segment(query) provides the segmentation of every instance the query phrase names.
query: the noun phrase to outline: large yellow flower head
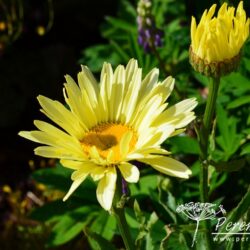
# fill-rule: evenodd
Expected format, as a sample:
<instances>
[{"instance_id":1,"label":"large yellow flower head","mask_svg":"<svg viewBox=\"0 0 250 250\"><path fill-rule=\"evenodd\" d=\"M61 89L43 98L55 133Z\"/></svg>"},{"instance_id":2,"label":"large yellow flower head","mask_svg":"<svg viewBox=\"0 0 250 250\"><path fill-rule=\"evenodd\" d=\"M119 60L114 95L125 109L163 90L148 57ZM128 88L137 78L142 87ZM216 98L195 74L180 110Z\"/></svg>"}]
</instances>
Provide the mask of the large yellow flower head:
<instances>
[{"instance_id":1,"label":"large yellow flower head","mask_svg":"<svg viewBox=\"0 0 250 250\"><path fill-rule=\"evenodd\" d=\"M226 2L223 4L219 10L217 16L214 16L216 5L215 3L209 10L205 10L198 25L197 25L194 17L192 17L191 28L191 45L190 49L191 53L191 65L201 63L203 68L209 65L216 67L222 67L221 72L218 73L226 74L233 70L238 66L241 49L249 35L249 28L250 20L246 16L246 14L243 8L243 2L241 1L238 6L236 12L234 7L228 7ZM200 72L208 75L209 75L209 72ZM206 69L207 71L216 69ZM199 71L201 70L194 68Z\"/></svg>"},{"instance_id":2,"label":"large yellow flower head","mask_svg":"<svg viewBox=\"0 0 250 250\"><path fill-rule=\"evenodd\" d=\"M63 166L74 170L72 177L73 183L63 200L66 200L87 177L91 176L94 181L98 181L97 192L97 198L103 209L110 210L116 186L117 171L120 171L124 179L128 182L137 182L139 178L139 169L130 162L136 160L150 165L162 173L183 178L188 178L191 172L184 164L167 156L170 153L159 146L168 138L182 132L184 127L196 117L192 111L197 104L194 98L185 100L167 109L166 101L174 87L174 79L170 76L162 82L158 82L159 69L153 69L142 81L142 69L138 67L136 60L131 59L126 67L120 65L113 71L110 64L104 62L99 84L87 67L83 66L81 71L78 75L78 85L70 76L66 76L64 96L69 109L59 102L42 96L37 97L42 108L42 112L54 122L57 126L41 121L33 121L38 130L32 131L21 131L20 135L30 140L46 145L35 148L35 154L45 157L60 159Z\"/></svg>"}]
</instances>

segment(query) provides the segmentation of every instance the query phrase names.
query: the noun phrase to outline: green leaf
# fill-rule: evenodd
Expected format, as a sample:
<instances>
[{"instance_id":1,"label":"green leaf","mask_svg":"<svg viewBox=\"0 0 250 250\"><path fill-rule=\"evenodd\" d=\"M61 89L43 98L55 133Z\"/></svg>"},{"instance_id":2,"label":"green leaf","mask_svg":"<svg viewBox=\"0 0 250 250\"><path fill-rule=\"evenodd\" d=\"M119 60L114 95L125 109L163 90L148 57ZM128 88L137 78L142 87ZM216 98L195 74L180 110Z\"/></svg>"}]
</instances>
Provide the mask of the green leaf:
<instances>
[{"instance_id":1,"label":"green leaf","mask_svg":"<svg viewBox=\"0 0 250 250\"><path fill-rule=\"evenodd\" d=\"M250 88L249 79L242 75L242 74L238 72L234 72L229 75L222 78L220 83L221 85L221 91L224 92L230 92L237 96L241 96L242 95L246 92L250 90Z\"/></svg>"},{"instance_id":2,"label":"green leaf","mask_svg":"<svg viewBox=\"0 0 250 250\"><path fill-rule=\"evenodd\" d=\"M32 174L32 176L36 181L41 183L47 186L52 189L60 190L66 192L67 192L70 187L72 183L71 178L72 170L63 167L59 164L56 164L58 165L54 168L39 169ZM78 188L72 195L73 196L77 197L92 203L97 203L95 195L96 186L93 181L91 181L88 177Z\"/></svg>"},{"instance_id":3,"label":"green leaf","mask_svg":"<svg viewBox=\"0 0 250 250\"><path fill-rule=\"evenodd\" d=\"M131 51L132 58L133 57L137 59L138 59L138 61L139 65L143 66L144 63L143 58L143 54L142 50L139 45L137 40L137 36L133 35L135 34L130 34L129 39Z\"/></svg>"},{"instance_id":4,"label":"green leaf","mask_svg":"<svg viewBox=\"0 0 250 250\"><path fill-rule=\"evenodd\" d=\"M106 16L106 21L114 27L118 29L120 29L124 31L127 31L131 33L132 31L132 33L136 33L136 28L134 24L130 23L119 18L116 18L108 16L107 18Z\"/></svg>"},{"instance_id":5,"label":"green leaf","mask_svg":"<svg viewBox=\"0 0 250 250\"><path fill-rule=\"evenodd\" d=\"M126 20L131 20L133 17L135 21L135 19L137 15L137 12L135 6L133 4L126 0L124 0L120 2L121 6L120 7L120 11L122 12L121 14L121 18L126 18Z\"/></svg>"},{"instance_id":6,"label":"green leaf","mask_svg":"<svg viewBox=\"0 0 250 250\"><path fill-rule=\"evenodd\" d=\"M154 14L156 23L156 27L157 25L161 26L164 25L165 21L166 21L165 17L167 10L169 6L168 2L166 1L154 1L152 5L152 13Z\"/></svg>"},{"instance_id":7,"label":"green leaf","mask_svg":"<svg viewBox=\"0 0 250 250\"><path fill-rule=\"evenodd\" d=\"M193 138L185 136L176 136L178 137L174 137L169 140L170 141L172 146L171 151L173 153L178 153L193 154L198 155L199 153L199 146L197 140Z\"/></svg>"},{"instance_id":8,"label":"green leaf","mask_svg":"<svg viewBox=\"0 0 250 250\"><path fill-rule=\"evenodd\" d=\"M242 58L242 60L244 64L244 65L246 68L246 70L250 72L250 59L246 58Z\"/></svg>"},{"instance_id":9,"label":"green leaf","mask_svg":"<svg viewBox=\"0 0 250 250\"><path fill-rule=\"evenodd\" d=\"M152 190L158 189L157 188L158 182L157 180L158 176L156 175L147 175L142 177L141 177L139 182L135 184L130 184L129 188L130 186L131 195L150 195Z\"/></svg>"},{"instance_id":10,"label":"green leaf","mask_svg":"<svg viewBox=\"0 0 250 250\"><path fill-rule=\"evenodd\" d=\"M113 46L109 44L106 44L102 45L97 45L86 48L83 53L83 58L79 60L79 63L86 65L94 72L100 72L102 68L104 62L107 61L113 65L118 65L121 61L121 59L119 55L113 50Z\"/></svg>"},{"instance_id":11,"label":"green leaf","mask_svg":"<svg viewBox=\"0 0 250 250\"><path fill-rule=\"evenodd\" d=\"M140 206L136 199L135 198L134 205L134 210L137 221L142 225L144 224L146 219L142 212L140 208Z\"/></svg>"},{"instance_id":12,"label":"green leaf","mask_svg":"<svg viewBox=\"0 0 250 250\"><path fill-rule=\"evenodd\" d=\"M122 59L123 60L126 62L129 61L130 57L124 50L116 41L112 40L111 39L110 43L117 53Z\"/></svg>"},{"instance_id":13,"label":"green leaf","mask_svg":"<svg viewBox=\"0 0 250 250\"><path fill-rule=\"evenodd\" d=\"M58 200L54 201L47 203L41 207L39 207L33 210L29 216L31 219L44 222L51 222L57 220L61 217L65 215L64 214L68 212L70 208L69 209L68 203L66 203L61 200Z\"/></svg>"},{"instance_id":14,"label":"green leaf","mask_svg":"<svg viewBox=\"0 0 250 250\"><path fill-rule=\"evenodd\" d=\"M242 147L241 155L250 154L250 143L248 143Z\"/></svg>"},{"instance_id":15,"label":"green leaf","mask_svg":"<svg viewBox=\"0 0 250 250\"><path fill-rule=\"evenodd\" d=\"M205 87L209 85L209 78L195 71L193 71L193 73L196 80L197 78L197 81L203 85Z\"/></svg>"},{"instance_id":16,"label":"green leaf","mask_svg":"<svg viewBox=\"0 0 250 250\"><path fill-rule=\"evenodd\" d=\"M131 228L135 228L136 230L138 229L140 224L139 223L136 219L135 217L134 210L130 209L131 208L126 208L125 213L126 220L128 224L130 227Z\"/></svg>"},{"instance_id":17,"label":"green leaf","mask_svg":"<svg viewBox=\"0 0 250 250\"><path fill-rule=\"evenodd\" d=\"M214 171L211 173L213 174L209 173L212 177L210 179L210 187L209 194L212 194L216 188L220 187L226 180L227 178L227 173L225 173L225 172L221 174L221 173ZM212 168L213 170L215 169L213 168ZM209 169L210 171L210 168Z\"/></svg>"},{"instance_id":18,"label":"green leaf","mask_svg":"<svg viewBox=\"0 0 250 250\"><path fill-rule=\"evenodd\" d=\"M195 161L191 167L192 175L193 176L198 176L200 172L201 164L198 160L196 161Z\"/></svg>"},{"instance_id":19,"label":"green leaf","mask_svg":"<svg viewBox=\"0 0 250 250\"><path fill-rule=\"evenodd\" d=\"M90 229L91 231L100 235L105 238L105 239L110 240L112 239L116 229L116 221L114 216L110 215L107 211L101 210L101 211L98 216L92 224L91 223Z\"/></svg>"},{"instance_id":20,"label":"green leaf","mask_svg":"<svg viewBox=\"0 0 250 250\"><path fill-rule=\"evenodd\" d=\"M246 96L242 96L238 98L235 100L234 100L228 104L227 108L230 109L238 108L239 107L243 105L248 104L250 103L250 96L248 95Z\"/></svg>"},{"instance_id":21,"label":"green leaf","mask_svg":"<svg viewBox=\"0 0 250 250\"><path fill-rule=\"evenodd\" d=\"M84 232L87 237L89 242L94 250L116 250L116 248L107 240L100 235L96 233L91 231L90 229L86 228L85 227Z\"/></svg>"},{"instance_id":22,"label":"green leaf","mask_svg":"<svg viewBox=\"0 0 250 250\"><path fill-rule=\"evenodd\" d=\"M239 159L230 161L222 162L217 162L219 163L214 162L210 163L216 168L216 171L221 172L231 172L238 171L244 166L246 161L244 160L246 159Z\"/></svg>"},{"instance_id":23,"label":"green leaf","mask_svg":"<svg viewBox=\"0 0 250 250\"><path fill-rule=\"evenodd\" d=\"M71 183L71 175L72 171L63 167L59 165L58 165L54 168L50 168L40 169L36 171L32 174L32 178L41 183L52 188L58 189L66 192Z\"/></svg>"},{"instance_id":24,"label":"green leaf","mask_svg":"<svg viewBox=\"0 0 250 250\"><path fill-rule=\"evenodd\" d=\"M242 241L241 244L241 250L249 250L249 242L246 237L246 240ZM246 223L250 222L250 208L244 217L243 220L243 221L248 222ZM248 231L249 228L245 227L244 233L245 231L245 233L249 233L249 229Z\"/></svg>"},{"instance_id":25,"label":"green leaf","mask_svg":"<svg viewBox=\"0 0 250 250\"><path fill-rule=\"evenodd\" d=\"M164 227L164 223L160 220L156 214L156 213L153 212L150 216L147 226L148 232L146 236L146 250L156 250L160 249L160 245L162 240L166 235L166 233Z\"/></svg>"},{"instance_id":26,"label":"green leaf","mask_svg":"<svg viewBox=\"0 0 250 250\"><path fill-rule=\"evenodd\" d=\"M84 206L86 207L81 207L74 210L62 216L52 229L52 230L47 243L47 247L52 247L60 245L65 243L71 240L79 234L83 229L83 227L89 223L93 217L97 210L93 207L89 206Z\"/></svg>"},{"instance_id":27,"label":"green leaf","mask_svg":"<svg viewBox=\"0 0 250 250\"><path fill-rule=\"evenodd\" d=\"M143 241L146 235L147 235L146 224L146 218L140 208L140 206L136 199L135 198L134 205L134 211L136 219L139 223L139 232L137 236L135 241L136 249L141 249L144 243Z\"/></svg>"},{"instance_id":28,"label":"green leaf","mask_svg":"<svg viewBox=\"0 0 250 250\"><path fill-rule=\"evenodd\" d=\"M162 207L164 212L168 214L175 224L177 222L176 217L176 200L175 198L170 191L165 191L161 188L162 184L159 189L159 202Z\"/></svg>"},{"instance_id":29,"label":"green leaf","mask_svg":"<svg viewBox=\"0 0 250 250\"><path fill-rule=\"evenodd\" d=\"M180 232L170 232L162 241L160 246L160 250L177 250L175 249L182 250L187 250L191 249L189 248L185 238L184 234ZM193 228L192 230L194 230Z\"/></svg>"},{"instance_id":30,"label":"green leaf","mask_svg":"<svg viewBox=\"0 0 250 250\"><path fill-rule=\"evenodd\" d=\"M241 143L242 135L237 133L237 121L235 117L232 117L228 118L227 115L226 111L224 109L221 105L218 105L216 115L217 113L217 123L220 134L221 135L216 138L216 141L219 145L224 151L224 157L226 161L237 151L240 146Z\"/></svg>"}]
</instances>

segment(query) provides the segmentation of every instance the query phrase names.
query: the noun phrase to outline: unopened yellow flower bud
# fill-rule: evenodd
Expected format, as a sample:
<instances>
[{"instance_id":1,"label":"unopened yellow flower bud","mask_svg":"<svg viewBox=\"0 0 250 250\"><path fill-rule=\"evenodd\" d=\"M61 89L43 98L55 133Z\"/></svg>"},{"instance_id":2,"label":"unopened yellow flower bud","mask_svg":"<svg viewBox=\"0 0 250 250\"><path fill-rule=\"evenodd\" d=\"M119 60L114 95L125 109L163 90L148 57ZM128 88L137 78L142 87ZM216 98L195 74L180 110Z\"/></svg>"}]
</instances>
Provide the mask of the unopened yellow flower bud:
<instances>
[{"instance_id":1,"label":"unopened yellow flower bud","mask_svg":"<svg viewBox=\"0 0 250 250\"><path fill-rule=\"evenodd\" d=\"M194 69L207 76L218 77L229 73L237 69L240 61L240 55L241 49L249 35L249 30L250 20L246 16L246 14L243 8L243 2L241 1L238 6L236 12L234 7L228 7L226 2L223 4L219 10L217 16L214 16L216 5L214 4L209 10L205 10L198 25L197 25L194 17L192 17L191 28L190 62Z\"/></svg>"}]
</instances>

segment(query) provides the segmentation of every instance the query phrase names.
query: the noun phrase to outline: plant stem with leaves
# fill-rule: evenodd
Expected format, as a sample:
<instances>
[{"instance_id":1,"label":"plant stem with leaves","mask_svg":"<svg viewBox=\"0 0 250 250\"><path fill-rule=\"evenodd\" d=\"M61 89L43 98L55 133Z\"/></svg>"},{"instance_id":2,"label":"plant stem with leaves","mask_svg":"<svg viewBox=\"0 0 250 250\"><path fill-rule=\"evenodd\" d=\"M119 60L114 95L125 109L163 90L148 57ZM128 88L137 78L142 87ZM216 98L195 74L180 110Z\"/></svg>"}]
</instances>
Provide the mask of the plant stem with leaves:
<instances>
[{"instance_id":1,"label":"plant stem with leaves","mask_svg":"<svg viewBox=\"0 0 250 250\"><path fill-rule=\"evenodd\" d=\"M135 245L133 241L130 233L129 226L127 223L125 216L125 211L124 206L125 200L122 193L122 181L121 174L119 173L117 173L117 182L116 191L114 199L113 209L112 211L114 214L115 215L118 227L124 243L126 250L135 250Z\"/></svg>"}]
</instances>

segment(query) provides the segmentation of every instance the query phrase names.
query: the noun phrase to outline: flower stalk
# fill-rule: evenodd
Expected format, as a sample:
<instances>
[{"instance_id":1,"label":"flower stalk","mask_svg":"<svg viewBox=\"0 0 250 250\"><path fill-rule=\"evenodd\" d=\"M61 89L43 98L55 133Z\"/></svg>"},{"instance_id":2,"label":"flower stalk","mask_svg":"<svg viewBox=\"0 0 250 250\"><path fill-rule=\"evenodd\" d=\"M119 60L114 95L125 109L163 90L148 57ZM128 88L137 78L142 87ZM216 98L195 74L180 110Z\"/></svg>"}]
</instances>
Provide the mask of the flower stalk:
<instances>
[{"instance_id":1,"label":"flower stalk","mask_svg":"<svg viewBox=\"0 0 250 250\"><path fill-rule=\"evenodd\" d=\"M201 202L207 202L208 200L208 168L209 164L208 161L208 153L209 137L215 111L216 101L218 93L220 78L211 78L210 84L209 87L209 93L206 106L201 129L200 138L200 156L202 164L202 169L200 172L200 181L201 187L200 185Z\"/></svg>"},{"instance_id":2,"label":"flower stalk","mask_svg":"<svg viewBox=\"0 0 250 250\"><path fill-rule=\"evenodd\" d=\"M200 157L201 161L200 180L200 198L201 202L209 202L208 191L209 191L208 184L208 173L209 161L208 156L209 137L211 130L211 128L215 111L217 97L218 93L220 78L211 78L210 84L209 87L209 93L207 101L201 129L200 134ZM208 220L207 220L203 222L206 230L205 235L206 249L211 249L210 230L210 224Z\"/></svg>"},{"instance_id":3,"label":"flower stalk","mask_svg":"<svg viewBox=\"0 0 250 250\"><path fill-rule=\"evenodd\" d=\"M122 178L120 173L117 173L117 182L115 195L114 200L113 207L112 211L115 216L119 230L123 240L126 250L135 250L135 245L133 241L130 233L129 226L127 223L125 216L123 196L122 189Z\"/></svg>"}]
</instances>

